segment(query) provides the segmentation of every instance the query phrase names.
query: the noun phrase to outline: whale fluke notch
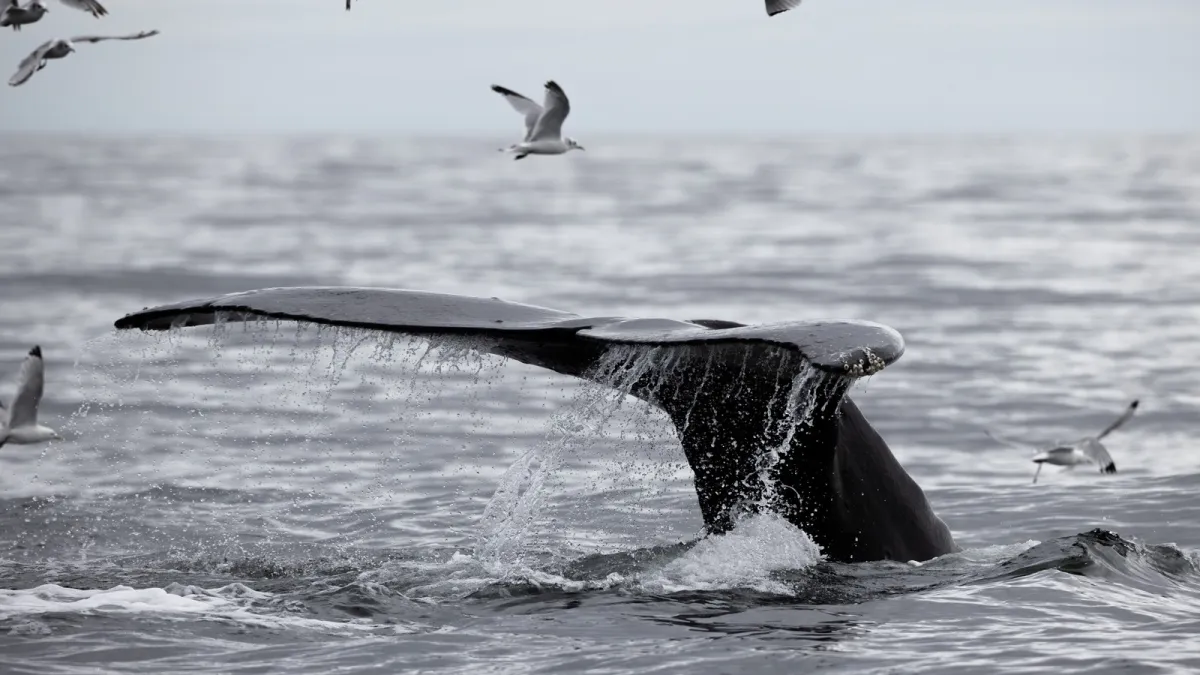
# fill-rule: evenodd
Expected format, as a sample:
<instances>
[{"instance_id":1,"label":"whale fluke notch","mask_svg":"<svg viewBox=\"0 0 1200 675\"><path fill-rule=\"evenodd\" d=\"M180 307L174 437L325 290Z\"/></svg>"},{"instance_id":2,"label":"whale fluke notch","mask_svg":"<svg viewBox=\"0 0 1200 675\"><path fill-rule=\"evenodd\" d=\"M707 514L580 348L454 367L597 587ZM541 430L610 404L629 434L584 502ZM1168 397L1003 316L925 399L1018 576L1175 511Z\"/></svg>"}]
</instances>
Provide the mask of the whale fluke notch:
<instances>
[{"instance_id":1,"label":"whale fluke notch","mask_svg":"<svg viewBox=\"0 0 1200 675\"><path fill-rule=\"evenodd\" d=\"M831 559L852 562L862 560L924 560L955 550L949 531L933 513L924 496L845 393L854 379L878 372L902 356L905 342L897 331L877 323L849 321L792 322L750 326L728 321L593 317L507 301L410 290L339 287L294 287L256 290L150 308L123 317L114 323L118 329L164 330L229 321L287 320L427 336L485 337L483 350L539 367L611 385L619 381L623 390L664 410L672 420L694 475L698 501L708 532L725 532L742 511L770 508L806 531Z\"/></svg>"}]
</instances>

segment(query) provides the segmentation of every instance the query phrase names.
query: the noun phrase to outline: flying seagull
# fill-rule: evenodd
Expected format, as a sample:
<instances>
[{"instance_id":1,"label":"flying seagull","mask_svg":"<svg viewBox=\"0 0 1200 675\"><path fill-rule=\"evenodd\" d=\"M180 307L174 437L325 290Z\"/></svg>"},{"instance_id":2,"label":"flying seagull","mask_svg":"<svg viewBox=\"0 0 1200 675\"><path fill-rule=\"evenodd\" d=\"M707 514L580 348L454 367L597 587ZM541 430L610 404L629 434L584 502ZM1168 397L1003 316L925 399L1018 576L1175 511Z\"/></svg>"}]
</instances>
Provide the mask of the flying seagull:
<instances>
[{"instance_id":1,"label":"flying seagull","mask_svg":"<svg viewBox=\"0 0 1200 675\"><path fill-rule=\"evenodd\" d=\"M570 103L565 93L557 83L551 80L545 83L545 102L544 107L516 92L498 85L492 85L491 89L503 96L515 110L524 116L526 132L523 141L500 150L516 153L515 160L519 160L530 154L556 155L565 153L573 149L584 150L573 138L561 136L562 125L570 111Z\"/></svg>"},{"instance_id":2,"label":"flying seagull","mask_svg":"<svg viewBox=\"0 0 1200 675\"><path fill-rule=\"evenodd\" d=\"M40 346L34 346L29 352L22 364L18 377L16 394L8 411L0 402L0 448L7 443L20 444L30 444L63 439L55 431L38 424L37 419L38 408L43 394L44 378L44 365Z\"/></svg>"},{"instance_id":3,"label":"flying seagull","mask_svg":"<svg viewBox=\"0 0 1200 675\"><path fill-rule=\"evenodd\" d=\"M17 72L9 79L8 84L15 87L25 83L37 72L46 66L49 60L63 58L75 51L74 44L83 42L95 43L107 40L138 40L159 34L158 29L125 36L79 36L68 39L49 40L41 45L20 62Z\"/></svg>"},{"instance_id":4,"label":"flying seagull","mask_svg":"<svg viewBox=\"0 0 1200 675\"><path fill-rule=\"evenodd\" d=\"M1038 465L1032 482L1036 483L1043 463L1071 468L1081 464L1096 464L1101 473L1117 473L1115 464L1101 440L1128 422L1135 414L1139 405L1139 400L1134 400L1118 418L1095 436L1085 437L1069 443L1061 443L1047 449L1037 451L1031 460ZM1025 444L1006 440L989 433L990 437L1002 443L1018 447L1029 447Z\"/></svg>"},{"instance_id":5,"label":"flying seagull","mask_svg":"<svg viewBox=\"0 0 1200 675\"><path fill-rule=\"evenodd\" d=\"M14 30L20 30L21 26L38 22L49 11L44 0L32 0L22 7L17 0L6 0L4 9L0 13L0 27L12 26ZM63 4L72 8L88 12L97 18L108 14L107 10L96 0L59 0Z\"/></svg>"},{"instance_id":6,"label":"flying seagull","mask_svg":"<svg viewBox=\"0 0 1200 675\"><path fill-rule=\"evenodd\" d=\"M33 0L24 6L20 5L19 0L8 0L0 14L0 27L12 27L14 31L20 31L22 26L37 23L49 10L41 0Z\"/></svg>"},{"instance_id":7,"label":"flying seagull","mask_svg":"<svg viewBox=\"0 0 1200 675\"><path fill-rule=\"evenodd\" d=\"M766 7L768 16L773 16L787 11L800 5L802 0L766 0Z\"/></svg>"}]
</instances>

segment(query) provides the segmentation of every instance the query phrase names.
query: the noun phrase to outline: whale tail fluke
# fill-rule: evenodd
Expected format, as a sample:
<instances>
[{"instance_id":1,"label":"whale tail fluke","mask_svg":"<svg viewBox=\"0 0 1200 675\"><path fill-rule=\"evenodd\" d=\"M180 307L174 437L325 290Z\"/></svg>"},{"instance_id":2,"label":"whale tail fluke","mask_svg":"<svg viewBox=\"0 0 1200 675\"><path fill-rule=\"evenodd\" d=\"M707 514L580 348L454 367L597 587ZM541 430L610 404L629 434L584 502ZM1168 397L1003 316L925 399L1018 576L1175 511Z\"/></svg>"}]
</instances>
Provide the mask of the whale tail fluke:
<instances>
[{"instance_id":1,"label":"whale tail fluke","mask_svg":"<svg viewBox=\"0 0 1200 675\"><path fill-rule=\"evenodd\" d=\"M710 533L728 530L741 509L768 506L804 528L816 541L845 538L842 532L821 530L834 525L807 520L833 500L828 481L807 480L804 476L838 471L834 457L837 452L861 455L841 461L880 475L878 486L870 476L852 488L866 492L915 490L921 505L926 504L918 488L899 467L882 441L845 394L853 380L880 371L903 355L904 343L897 331L879 324L853 321L794 322L749 326L729 321L584 317L568 312L499 300L407 290L324 287L264 289L156 307L125 316L116 322L117 329L165 330L227 321L288 320L424 336L480 337L488 352L565 374L611 385L663 409L671 418L693 472L702 514ZM867 444L884 452L859 452ZM886 555L862 549L853 555ZM904 480L886 477L899 472Z\"/></svg>"},{"instance_id":2,"label":"whale tail fluke","mask_svg":"<svg viewBox=\"0 0 1200 675\"><path fill-rule=\"evenodd\" d=\"M895 330L877 323L852 321L802 321L749 326L729 321L585 317L569 312L501 300L410 290L345 287L287 287L256 290L150 308L126 316L114 322L117 329L163 330L217 323L277 319L417 335L473 336L494 339L496 353L578 377L610 346L627 345L643 348L692 346L703 352L716 353L717 346L732 346L733 351L749 357L754 349L773 349L796 356L824 373L852 378L874 374L899 358L905 349L903 339Z\"/></svg>"}]
</instances>

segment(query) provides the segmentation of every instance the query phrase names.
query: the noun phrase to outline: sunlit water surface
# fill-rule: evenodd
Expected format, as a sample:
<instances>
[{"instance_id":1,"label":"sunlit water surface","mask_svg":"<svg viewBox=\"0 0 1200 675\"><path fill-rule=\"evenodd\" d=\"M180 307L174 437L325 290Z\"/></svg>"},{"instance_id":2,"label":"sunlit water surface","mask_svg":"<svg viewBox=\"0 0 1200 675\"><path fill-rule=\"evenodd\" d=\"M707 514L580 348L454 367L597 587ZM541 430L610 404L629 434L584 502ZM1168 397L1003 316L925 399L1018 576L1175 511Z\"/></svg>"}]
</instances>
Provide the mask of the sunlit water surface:
<instances>
[{"instance_id":1,"label":"sunlit water surface","mask_svg":"<svg viewBox=\"0 0 1200 675\"><path fill-rule=\"evenodd\" d=\"M1200 138L730 139L593 139L587 153L514 162L495 152L495 140L160 138L98 140L4 137L0 147L0 372L11 374L34 342L47 354L47 389L41 415L67 442L0 448L0 664L6 672L396 672L806 672L1179 672L1200 666L1200 457L1193 436L1200 397ZM829 564L801 531L768 516L749 519L728 535L689 545L702 528L688 469L665 415L564 377L477 354L465 341L439 344L276 322L152 335L113 332L112 320L149 305L260 287L315 284L386 286L499 297L587 314L768 321L841 317L885 322L906 336L905 357L850 392L950 527L964 552L925 563ZM1098 432L1135 397L1143 402L1135 420L1107 440L1120 473L1046 470L1034 486L1029 453L993 442L984 429L1038 444Z\"/></svg>"}]
</instances>

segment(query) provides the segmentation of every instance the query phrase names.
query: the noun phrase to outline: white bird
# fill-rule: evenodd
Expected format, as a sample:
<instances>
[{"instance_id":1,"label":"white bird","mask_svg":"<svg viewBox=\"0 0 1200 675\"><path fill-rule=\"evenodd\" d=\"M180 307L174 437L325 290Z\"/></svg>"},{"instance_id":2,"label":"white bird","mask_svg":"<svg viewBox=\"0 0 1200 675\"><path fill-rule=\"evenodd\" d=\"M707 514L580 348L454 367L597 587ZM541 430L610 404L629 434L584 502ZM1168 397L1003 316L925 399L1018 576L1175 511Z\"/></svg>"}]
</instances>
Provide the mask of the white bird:
<instances>
[{"instance_id":1,"label":"white bird","mask_svg":"<svg viewBox=\"0 0 1200 675\"><path fill-rule=\"evenodd\" d=\"M766 7L768 16L773 16L787 11L800 5L802 0L766 0Z\"/></svg>"},{"instance_id":2,"label":"white bird","mask_svg":"<svg viewBox=\"0 0 1200 675\"><path fill-rule=\"evenodd\" d=\"M11 404L11 409L6 411L0 402L0 448L7 443L22 444L31 444L55 440L63 440L61 436L51 429L38 424L37 417L44 386L44 365L40 346L34 346L29 352L22 364L18 377L16 394Z\"/></svg>"},{"instance_id":3,"label":"white bird","mask_svg":"<svg viewBox=\"0 0 1200 675\"><path fill-rule=\"evenodd\" d=\"M1037 451L1031 460L1038 465L1032 482L1036 483L1043 463L1071 468L1083 464L1096 464L1101 473L1117 473L1116 465L1104 445L1099 441L1126 423L1134 416L1139 405L1139 400L1134 400L1118 418L1096 436L1082 438L1070 443L1061 443L1049 448ZM988 432L988 435L999 442L1018 447L1030 447L1026 444L1014 442L1000 438Z\"/></svg>"},{"instance_id":4,"label":"white bird","mask_svg":"<svg viewBox=\"0 0 1200 675\"><path fill-rule=\"evenodd\" d=\"M8 81L9 86L18 86L26 82L37 72L44 68L47 64L48 60L64 58L75 50L74 43L86 42L95 43L107 40L138 40L159 34L158 29L125 36L79 36L68 39L49 40L41 45L21 61L17 71Z\"/></svg>"},{"instance_id":5,"label":"white bird","mask_svg":"<svg viewBox=\"0 0 1200 675\"><path fill-rule=\"evenodd\" d=\"M523 115L525 120L526 133L523 141L501 150L516 153L515 160L519 160L530 154L554 155L563 154L573 149L584 150L575 140L569 137L561 137L562 126L570 110L570 103L565 93L555 81L548 81L545 85L545 103L544 107L514 91L498 85L492 85L491 89L503 96L515 110Z\"/></svg>"}]
</instances>

